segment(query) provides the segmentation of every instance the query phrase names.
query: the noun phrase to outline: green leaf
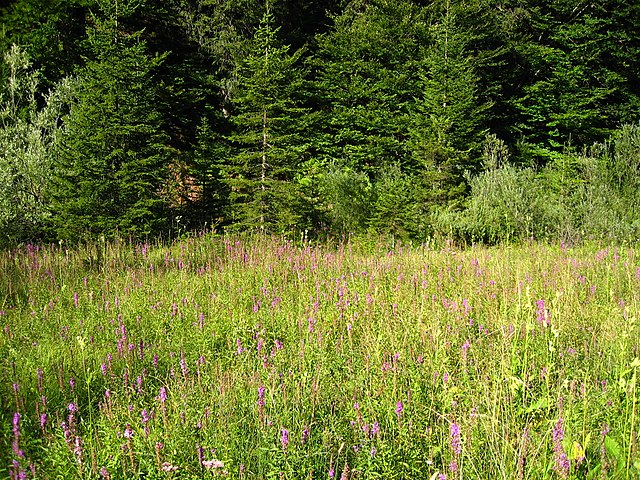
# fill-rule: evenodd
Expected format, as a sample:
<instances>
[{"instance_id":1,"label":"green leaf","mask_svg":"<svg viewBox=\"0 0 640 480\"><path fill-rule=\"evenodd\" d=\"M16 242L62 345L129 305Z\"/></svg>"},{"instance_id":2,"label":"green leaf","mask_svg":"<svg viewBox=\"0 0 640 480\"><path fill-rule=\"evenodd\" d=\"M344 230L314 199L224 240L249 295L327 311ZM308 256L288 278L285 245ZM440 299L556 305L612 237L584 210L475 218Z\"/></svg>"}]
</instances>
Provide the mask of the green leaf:
<instances>
[{"instance_id":1,"label":"green leaf","mask_svg":"<svg viewBox=\"0 0 640 480\"><path fill-rule=\"evenodd\" d=\"M609 455L615 459L618 465L618 468L623 468L625 461L625 456L623 450L621 446L614 438L610 436L606 436L604 440L605 451Z\"/></svg>"}]
</instances>

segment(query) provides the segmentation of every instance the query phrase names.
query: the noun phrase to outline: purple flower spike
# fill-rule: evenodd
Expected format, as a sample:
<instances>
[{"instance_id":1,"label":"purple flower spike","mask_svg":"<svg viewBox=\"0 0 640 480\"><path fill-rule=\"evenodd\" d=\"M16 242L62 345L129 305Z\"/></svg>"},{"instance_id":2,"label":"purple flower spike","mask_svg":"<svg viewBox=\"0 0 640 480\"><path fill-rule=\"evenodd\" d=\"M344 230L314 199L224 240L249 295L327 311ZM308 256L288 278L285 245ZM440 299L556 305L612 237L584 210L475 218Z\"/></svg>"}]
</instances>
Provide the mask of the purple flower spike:
<instances>
[{"instance_id":1,"label":"purple flower spike","mask_svg":"<svg viewBox=\"0 0 640 480\"><path fill-rule=\"evenodd\" d=\"M283 428L282 427L281 434L281 443L284 450L286 450L288 446L289 442L289 433L287 429Z\"/></svg>"},{"instance_id":2,"label":"purple flower spike","mask_svg":"<svg viewBox=\"0 0 640 480\"><path fill-rule=\"evenodd\" d=\"M453 422L450 426L450 445L452 450L456 457L460 455L462 451L462 447L460 431L460 426Z\"/></svg>"},{"instance_id":3,"label":"purple flower spike","mask_svg":"<svg viewBox=\"0 0 640 480\"><path fill-rule=\"evenodd\" d=\"M401 401L398 401L396 405L395 412L398 416L399 417L401 416L403 409L403 405Z\"/></svg>"}]
</instances>

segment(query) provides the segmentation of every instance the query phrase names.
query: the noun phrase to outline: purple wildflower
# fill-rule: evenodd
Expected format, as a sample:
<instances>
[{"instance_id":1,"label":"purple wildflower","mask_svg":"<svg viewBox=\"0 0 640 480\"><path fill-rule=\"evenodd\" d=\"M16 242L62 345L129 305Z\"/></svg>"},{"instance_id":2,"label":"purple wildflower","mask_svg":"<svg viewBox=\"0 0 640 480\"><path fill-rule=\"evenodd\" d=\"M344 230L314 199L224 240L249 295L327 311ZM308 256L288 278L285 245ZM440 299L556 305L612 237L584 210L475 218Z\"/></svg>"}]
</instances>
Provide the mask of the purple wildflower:
<instances>
[{"instance_id":1,"label":"purple wildflower","mask_svg":"<svg viewBox=\"0 0 640 480\"><path fill-rule=\"evenodd\" d=\"M561 443L564 437L563 419L560 417L554 426L553 433L553 446L555 461L554 469L560 477L565 479L568 478L570 469L570 463L566 453Z\"/></svg>"},{"instance_id":2,"label":"purple wildflower","mask_svg":"<svg viewBox=\"0 0 640 480\"><path fill-rule=\"evenodd\" d=\"M20 435L21 437L20 424L21 416L19 412L15 412L13 418L13 439L12 446L13 452L16 456L20 457L24 457L24 452L20 448Z\"/></svg>"},{"instance_id":3,"label":"purple wildflower","mask_svg":"<svg viewBox=\"0 0 640 480\"><path fill-rule=\"evenodd\" d=\"M166 401L167 397L166 386L165 388L164 386L160 388L158 397L155 398L160 401L163 405Z\"/></svg>"},{"instance_id":4,"label":"purple wildflower","mask_svg":"<svg viewBox=\"0 0 640 480\"><path fill-rule=\"evenodd\" d=\"M40 416L40 427L44 429L47 423L48 418L47 413L42 413Z\"/></svg>"},{"instance_id":5,"label":"purple wildflower","mask_svg":"<svg viewBox=\"0 0 640 480\"><path fill-rule=\"evenodd\" d=\"M545 300L541 299L537 301L537 319L540 325L547 327L550 325L549 313L545 306Z\"/></svg>"},{"instance_id":6,"label":"purple wildflower","mask_svg":"<svg viewBox=\"0 0 640 480\"><path fill-rule=\"evenodd\" d=\"M396 405L395 412L399 422L400 420L402 415L403 409L403 405L401 401L398 401Z\"/></svg>"},{"instance_id":7,"label":"purple wildflower","mask_svg":"<svg viewBox=\"0 0 640 480\"><path fill-rule=\"evenodd\" d=\"M460 431L460 426L455 423L451 423L450 428L450 445L452 450L456 457L460 455L462 451L462 447Z\"/></svg>"},{"instance_id":8,"label":"purple wildflower","mask_svg":"<svg viewBox=\"0 0 640 480\"><path fill-rule=\"evenodd\" d=\"M281 434L281 439L280 439L283 449L286 450L288 446L289 442L289 434L287 429L283 428L282 427Z\"/></svg>"}]
</instances>

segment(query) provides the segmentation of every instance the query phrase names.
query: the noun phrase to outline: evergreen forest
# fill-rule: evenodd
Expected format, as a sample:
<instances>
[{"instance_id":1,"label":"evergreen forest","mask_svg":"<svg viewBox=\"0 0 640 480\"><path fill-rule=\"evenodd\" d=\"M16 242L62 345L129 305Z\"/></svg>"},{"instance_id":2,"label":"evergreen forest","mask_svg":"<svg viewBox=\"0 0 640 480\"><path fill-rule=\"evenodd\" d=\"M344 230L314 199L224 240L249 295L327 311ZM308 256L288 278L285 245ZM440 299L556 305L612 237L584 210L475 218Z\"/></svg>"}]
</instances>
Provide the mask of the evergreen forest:
<instances>
[{"instance_id":1,"label":"evergreen forest","mask_svg":"<svg viewBox=\"0 0 640 480\"><path fill-rule=\"evenodd\" d=\"M296 238L383 234L406 241L420 241L440 235L471 243L539 239L574 243L589 239L634 243L640 236L640 5L639 1L530 0L172 0L12 0L0 8L0 247L29 242L76 242L94 238L171 238L193 231L262 232Z\"/></svg>"}]
</instances>

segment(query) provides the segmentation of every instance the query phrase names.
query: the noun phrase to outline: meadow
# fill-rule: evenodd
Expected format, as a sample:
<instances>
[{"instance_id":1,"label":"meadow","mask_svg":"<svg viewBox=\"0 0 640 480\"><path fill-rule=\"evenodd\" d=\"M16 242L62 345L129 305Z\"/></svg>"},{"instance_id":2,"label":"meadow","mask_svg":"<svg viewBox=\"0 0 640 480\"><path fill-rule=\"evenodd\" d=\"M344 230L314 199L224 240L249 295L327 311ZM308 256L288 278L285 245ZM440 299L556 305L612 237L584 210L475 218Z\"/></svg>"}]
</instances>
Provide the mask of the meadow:
<instances>
[{"instance_id":1,"label":"meadow","mask_svg":"<svg viewBox=\"0 0 640 480\"><path fill-rule=\"evenodd\" d=\"M165 246L108 241L80 248L26 246L0 255L0 477L14 479L192 479L224 477L238 479L616 479L639 478L637 373L640 366L638 303L640 296L640 251L636 248L594 245L574 247L536 243L499 247L394 246L353 241L333 246L296 243L277 238L239 238L203 234Z\"/></svg>"}]
</instances>

